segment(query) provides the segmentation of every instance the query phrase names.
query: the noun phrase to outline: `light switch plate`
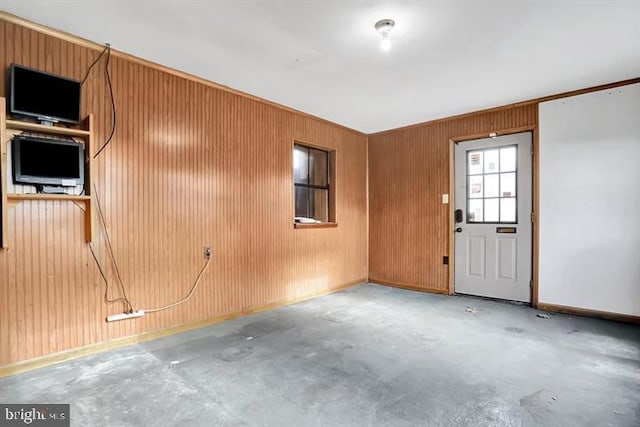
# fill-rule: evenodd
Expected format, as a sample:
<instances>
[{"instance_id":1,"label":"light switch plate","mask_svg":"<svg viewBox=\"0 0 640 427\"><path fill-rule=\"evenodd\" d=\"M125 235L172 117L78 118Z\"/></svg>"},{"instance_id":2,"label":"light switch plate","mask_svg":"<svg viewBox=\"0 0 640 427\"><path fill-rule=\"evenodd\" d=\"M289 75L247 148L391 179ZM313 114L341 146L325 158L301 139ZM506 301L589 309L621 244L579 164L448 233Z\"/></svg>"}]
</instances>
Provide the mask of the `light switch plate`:
<instances>
[{"instance_id":1,"label":"light switch plate","mask_svg":"<svg viewBox=\"0 0 640 427\"><path fill-rule=\"evenodd\" d=\"M442 204L448 204L449 202L449 195L447 194L442 194Z\"/></svg>"}]
</instances>

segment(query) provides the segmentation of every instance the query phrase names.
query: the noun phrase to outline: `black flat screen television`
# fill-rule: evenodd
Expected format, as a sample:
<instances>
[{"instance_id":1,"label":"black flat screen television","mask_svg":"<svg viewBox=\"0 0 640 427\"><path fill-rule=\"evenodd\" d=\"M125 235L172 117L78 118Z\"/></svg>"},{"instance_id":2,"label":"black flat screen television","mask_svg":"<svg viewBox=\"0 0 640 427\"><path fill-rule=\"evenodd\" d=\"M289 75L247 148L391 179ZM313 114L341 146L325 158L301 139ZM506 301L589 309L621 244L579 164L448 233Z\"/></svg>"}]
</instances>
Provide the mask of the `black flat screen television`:
<instances>
[{"instance_id":1,"label":"black flat screen television","mask_svg":"<svg viewBox=\"0 0 640 427\"><path fill-rule=\"evenodd\" d=\"M61 140L24 136L20 135L13 138L12 143L12 162L14 183L21 184L58 186L65 187L70 187L84 184L85 161L83 144L73 141Z\"/></svg>"},{"instance_id":2,"label":"black flat screen television","mask_svg":"<svg viewBox=\"0 0 640 427\"><path fill-rule=\"evenodd\" d=\"M10 71L9 104L9 112L13 115L30 116L46 122L56 122L79 123L80 119L81 97L81 82L43 72L12 63Z\"/></svg>"}]
</instances>

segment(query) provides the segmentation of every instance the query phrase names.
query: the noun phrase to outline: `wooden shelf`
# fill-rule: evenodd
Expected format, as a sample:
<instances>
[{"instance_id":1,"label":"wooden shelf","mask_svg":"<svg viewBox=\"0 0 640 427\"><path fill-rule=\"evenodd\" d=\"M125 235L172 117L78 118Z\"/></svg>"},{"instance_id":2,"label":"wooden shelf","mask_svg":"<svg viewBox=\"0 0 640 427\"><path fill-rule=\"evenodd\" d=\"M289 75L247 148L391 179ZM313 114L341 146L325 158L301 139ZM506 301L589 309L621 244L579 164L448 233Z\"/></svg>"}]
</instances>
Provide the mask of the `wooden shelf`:
<instances>
[{"instance_id":1,"label":"wooden shelf","mask_svg":"<svg viewBox=\"0 0 640 427\"><path fill-rule=\"evenodd\" d=\"M0 96L0 249L8 247L9 211L24 201L69 201L74 203L84 210L84 220L85 240L88 244L93 238L93 210L91 193L92 185L92 168L94 148L94 117L90 113L80 125L81 129L76 129L54 126L48 126L30 122L8 119L6 113L6 99ZM79 138L84 141L86 166L84 187L87 195L49 194L16 194L14 188L9 186L9 178L7 174L9 159L7 148L13 136L25 131L37 132L47 135L61 135Z\"/></svg>"},{"instance_id":2,"label":"wooden shelf","mask_svg":"<svg viewBox=\"0 0 640 427\"><path fill-rule=\"evenodd\" d=\"M13 208L22 202L27 201L68 201L84 205L80 207L84 210L85 241L88 243L92 242L93 236L92 199L90 195L47 194L40 194L7 194L5 200L7 201L3 203L6 207L4 210L3 215L7 215L9 210ZM2 247L7 248L6 241ZM4 230L6 234L6 228Z\"/></svg>"},{"instance_id":3,"label":"wooden shelf","mask_svg":"<svg viewBox=\"0 0 640 427\"><path fill-rule=\"evenodd\" d=\"M6 128L25 131L31 131L40 132L48 134L53 134L71 136L81 137L85 138L90 136L90 131L86 130L52 126L48 126L30 122L26 122L8 119L6 121Z\"/></svg>"},{"instance_id":4,"label":"wooden shelf","mask_svg":"<svg viewBox=\"0 0 640 427\"><path fill-rule=\"evenodd\" d=\"M91 200L91 196L85 195L79 195L57 194L40 194L8 194L7 196L8 200L14 201L35 200L48 200L71 201L87 201Z\"/></svg>"}]
</instances>

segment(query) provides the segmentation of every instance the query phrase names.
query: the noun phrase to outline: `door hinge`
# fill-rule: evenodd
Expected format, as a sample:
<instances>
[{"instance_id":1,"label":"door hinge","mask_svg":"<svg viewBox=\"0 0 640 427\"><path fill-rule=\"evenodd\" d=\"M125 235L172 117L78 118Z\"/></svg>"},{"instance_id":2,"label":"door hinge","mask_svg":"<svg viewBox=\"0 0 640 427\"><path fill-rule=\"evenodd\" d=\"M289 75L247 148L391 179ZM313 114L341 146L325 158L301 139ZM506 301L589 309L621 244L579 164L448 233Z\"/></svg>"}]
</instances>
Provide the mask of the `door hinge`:
<instances>
[{"instance_id":1,"label":"door hinge","mask_svg":"<svg viewBox=\"0 0 640 427\"><path fill-rule=\"evenodd\" d=\"M532 223L535 222L535 213L533 212L531 212L531 221Z\"/></svg>"}]
</instances>

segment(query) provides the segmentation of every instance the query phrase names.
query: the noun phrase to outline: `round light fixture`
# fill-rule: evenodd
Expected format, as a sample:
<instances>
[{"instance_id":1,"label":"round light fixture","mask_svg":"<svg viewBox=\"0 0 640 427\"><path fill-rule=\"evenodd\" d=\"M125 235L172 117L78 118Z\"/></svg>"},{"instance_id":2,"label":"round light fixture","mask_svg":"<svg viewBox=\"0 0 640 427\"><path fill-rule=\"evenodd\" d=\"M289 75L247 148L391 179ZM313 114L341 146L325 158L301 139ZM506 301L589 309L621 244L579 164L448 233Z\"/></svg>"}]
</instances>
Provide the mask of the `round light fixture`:
<instances>
[{"instance_id":1,"label":"round light fixture","mask_svg":"<svg viewBox=\"0 0 640 427\"><path fill-rule=\"evenodd\" d=\"M389 36L391 31L395 25L395 21L391 19L383 19L376 22L375 26L374 26L377 32L381 35L382 39L380 46L383 51L390 51L392 44Z\"/></svg>"}]
</instances>

